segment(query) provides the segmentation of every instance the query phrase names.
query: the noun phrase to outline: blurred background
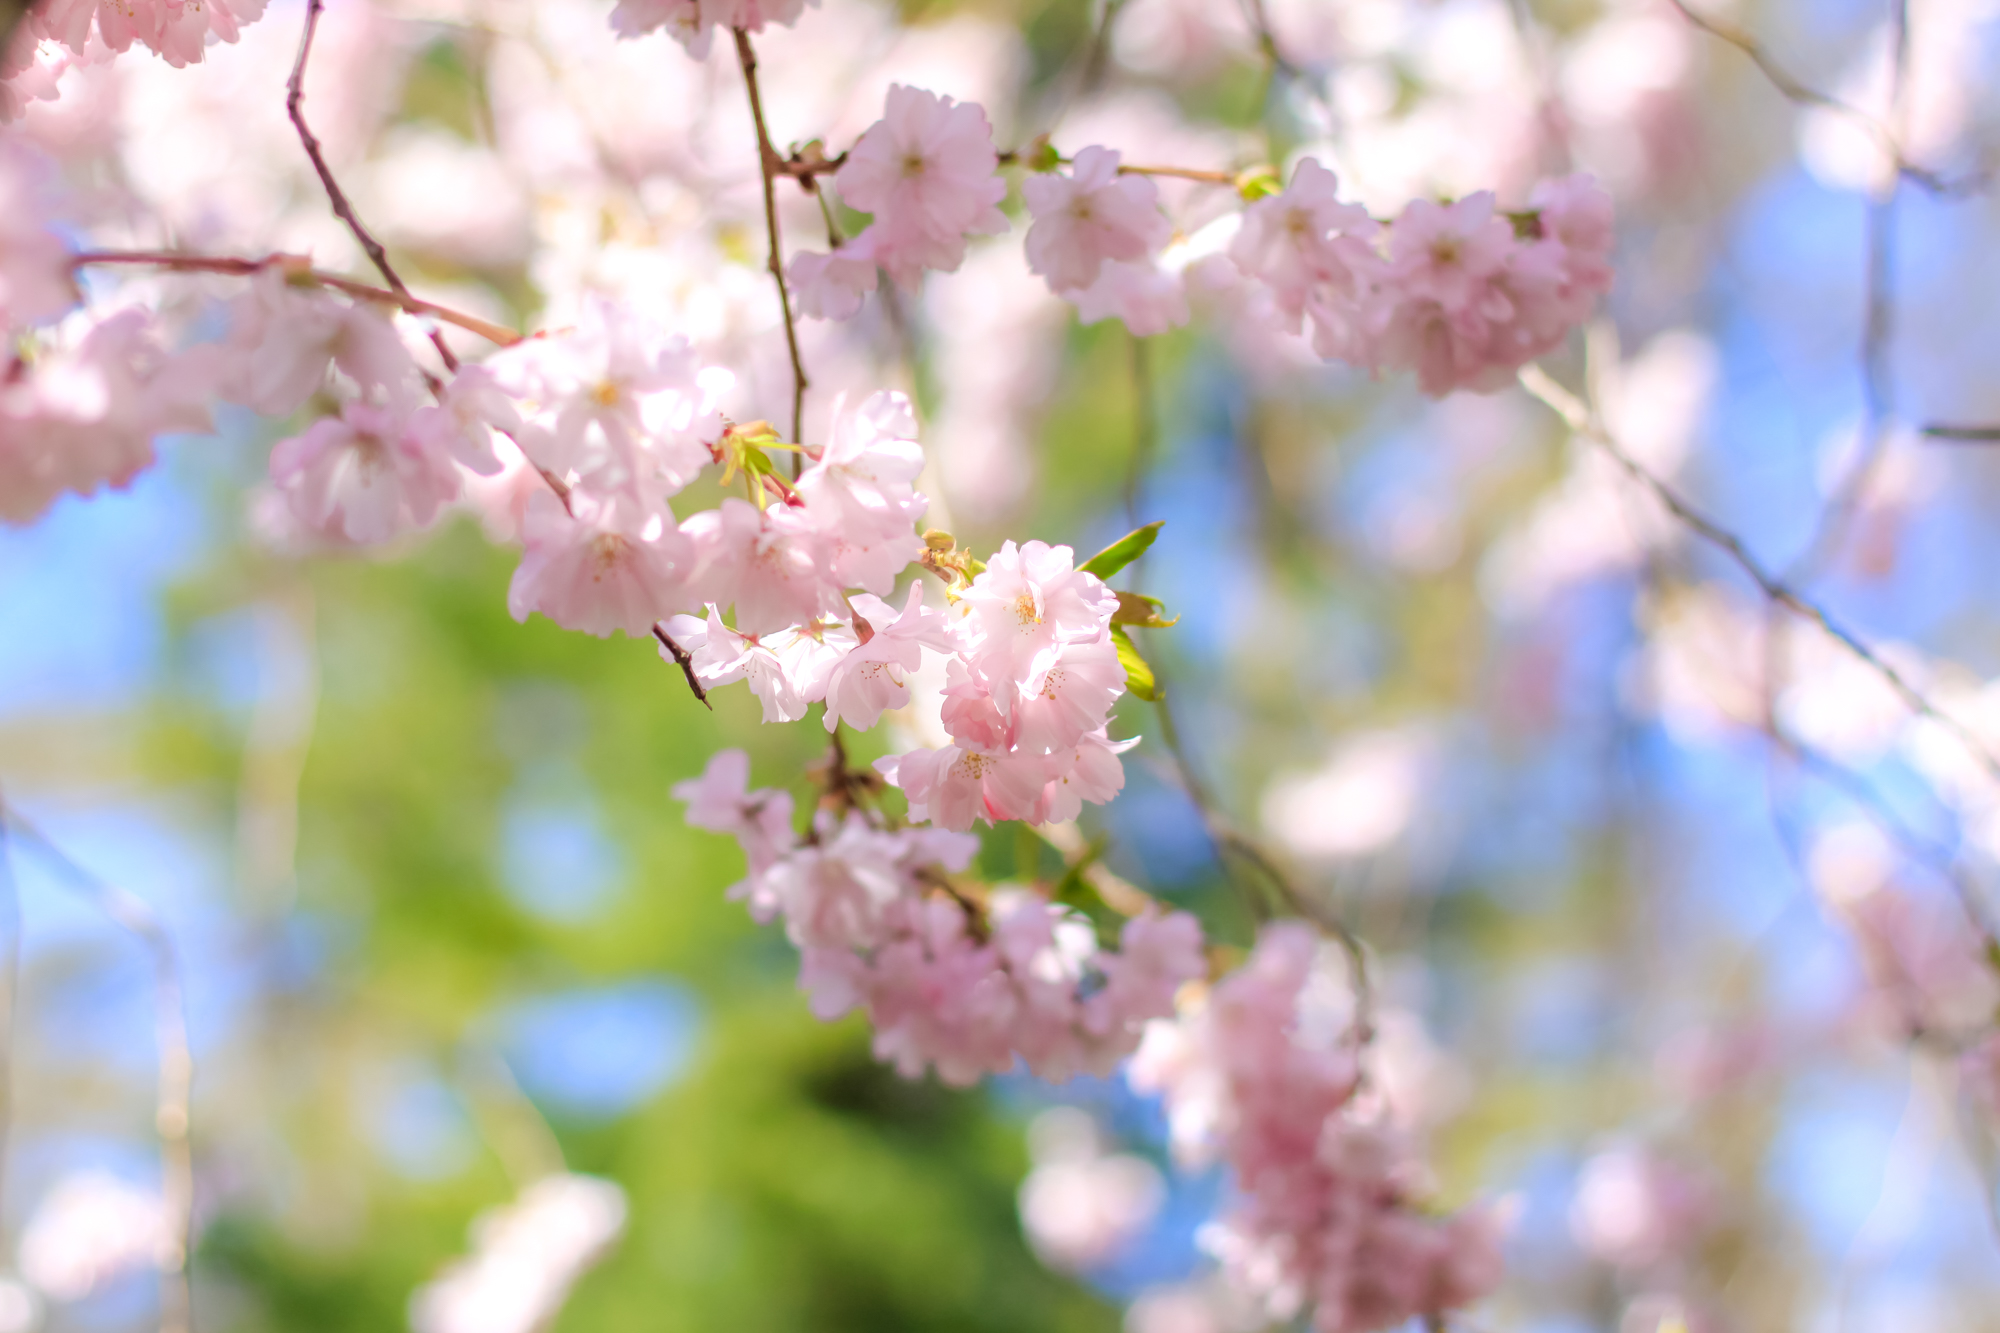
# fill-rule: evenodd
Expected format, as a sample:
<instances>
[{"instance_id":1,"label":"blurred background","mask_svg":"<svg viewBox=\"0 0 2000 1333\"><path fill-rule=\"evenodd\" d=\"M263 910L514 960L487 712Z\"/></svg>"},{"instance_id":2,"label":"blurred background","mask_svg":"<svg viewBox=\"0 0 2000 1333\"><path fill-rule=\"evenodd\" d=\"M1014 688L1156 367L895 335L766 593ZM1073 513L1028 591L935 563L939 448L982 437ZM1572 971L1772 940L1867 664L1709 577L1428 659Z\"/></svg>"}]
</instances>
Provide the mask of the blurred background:
<instances>
[{"instance_id":1,"label":"blurred background","mask_svg":"<svg viewBox=\"0 0 2000 1333\"><path fill-rule=\"evenodd\" d=\"M1009 536L1098 548L1138 521L1167 521L1137 577L1183 621L1148 638L1193 762L1225 807L1378 952L1384 1080L1427 1135L1441 1199L1510 1198L1509 1282L1466 1326L1536 1332L2000 1329L1993 1138L2000 1079L1980 1040L2000 997L1952 885L1981 900L2000 865L2000 786L1819 631L1775 617L1750 581L1521 390L1436 401L1315 359L1197 290L1191 327L1137 346L1116 323L1084 327L1022 267L1018 226L927 287L805 334L818 424L839 392L902 386L919 399L935 524L980 551ZM255 497L276 424L235 415L211 437L177 439L133 486L0 533L0 795L87 872L146 901L178 947L191 1029L198 1325L205 1330L1110 1330L1223 1333L1262 1326L1213 1290L1197 1236L1229 1182L1172 1165L1160 1109L1113 1080L949 1090L877 1066L860 1018L817 1024L795 991L792 949L722 896L743 868L728 840L685 828L667 790L727 745L749 748L757 782L795 787L825 742L817 721L767 728L741 689L703 710L648 643L594 640L506 614L512 555L465 513L390 558L316 558L271 548ZM1996 10L1985 0L1770 0L1707 13L1752 35L1782 70L1877 117L1935 182L1899 180L1857 118L1790 100L1748 58L1661 0L1113 0L1110 13L1075 0L830 1L758 41L776 140L851 143L896 80L985 103L1001 143L1111 144L1136 161L1226 169L1316 152L1373 211L1589 169L1619 198L1618 284L1600 325L1550 372L1592 395L1624 447L1875 644L1942 706L2000 744L1999 446L1925 438L1922 425L2000 423L2000 221L1979 174L1995 147ZM764 259L753 139L728 51L697 62L660 36L616 43L600 0L341 0L329 8L307 89L337 169L420 293L503 321L555 325L595 288L641 300L772 405L790 390ZM159 1211L154 974L143 946L43 850L14 837L0 884L18 964L0 1242L0 1332L142 1329L159 1318L147 1234ZM278 0L241 41L182 71L141 54L76 71L23 121L93 201L94 238L229 253L310 249L324 268L363 271L282 119L302 5ZM1252 930L1162 744L1157 710L1126 698L1113 734L1142 736L1122 798L1085 819L1115 868L1241 947ZM986 874L1041 875L1048 852L1008 830L987 837ZM1170 186L1166 203L1186 236L1235 205L1200 186ZM788 237L822 243L811 199L785 191ZM174 277L175 302L229 289Z\"/></svg>"}]
</instances>

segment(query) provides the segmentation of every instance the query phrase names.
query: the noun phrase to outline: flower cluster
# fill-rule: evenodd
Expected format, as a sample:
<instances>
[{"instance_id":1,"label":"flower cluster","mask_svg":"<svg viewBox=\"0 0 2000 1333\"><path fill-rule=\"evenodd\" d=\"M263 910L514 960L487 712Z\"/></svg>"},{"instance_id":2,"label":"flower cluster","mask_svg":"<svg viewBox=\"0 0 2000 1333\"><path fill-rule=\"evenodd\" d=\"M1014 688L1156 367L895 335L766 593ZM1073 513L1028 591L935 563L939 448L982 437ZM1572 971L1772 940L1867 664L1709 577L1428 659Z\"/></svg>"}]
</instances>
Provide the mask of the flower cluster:
<instances>
[{"instance_id":1,"label":"flower cluster","mask_svg":"<svg viewBox=\"0 0 2000 1333\"><path fill-rule=\"evenodd\" d=\"M1006 194L990 124L982 107L897 84L888 90L884 117L860 136L833 179L842 199L851 207L873 215L869 227L831 253L800 252L789 268L804 313L819 318L845 319L857 313L866 294L876 288L878 267L904 288L914 288L926 270L955 271L964 260L967 237L1005 232L1008 223L997 207Z\"/></svg>"},{"instance_id":2,"label":"flower cluster","mask_svg":"<svg viewBox=\"0 0 2000 1333\"><path fill-rule=\"evenodd\" d=\"M793 831L791 795L778 789L747 790L748 759L740 750L714 755L701 778L676 786L689 824L738 837L750 874L730 891L762 923L781 918L801 957L800 983L822 1019L862 1008L874 1028L876 1053L911 1078L933 1067L944 1082L965 1085L1023 1063L1038 1075L1058 1081L1079 1073L1107 1074L1136 1047L1146 1022L1172 1014L1176 990L1207 972L1200 928L1187 914L1146 912L1125 922L1117 951L1102 948L1088 920L1028 889L999 889L980 907L949 877L965 870L979 844L968 834L925 828L888 829L857 810L818 811L804 839Z\"/></svg>"},{"instance_id":3,"label":"flower cluster","mask_svg":"<svg viewBox=\"0 0 2000 1333\"><path fill-rule=\"evenodd\" d=\"M18 117L27 100L54 100L58 75L69 63L96 63L130 49L136 41L176 68L201 62L210 41L237 42L242 27L263 15L267 0L45 0L28 8L4 50L0 50L0 124Z\"/></svg>"},{"instance_id":4,"label":"flower cluster","mask_svg":"<svg viewBox=\"0 0 2000 1333\"><path fill-rule=\"evenodd\" d=\"M947 622L956 655L948 662L942 720L953 744L886 758L876 766L909 797L911 817L955 829L968 829L976 818L1042 823L1075 819L1083 802L1106 803L1124 784L1119 755L1138 742L1108 739L1108 710L1125 689L1125 670L1110 632L1119 598L1093 575L1074 568L1071 548L1031 541L1020 547L1008 541L958 597L955 616Z\"/></svg>"},{"instance_id":5,"label":"flower cluster","mask_svg":"<svg viewBox=\"0 0 2000 1333\"><path fill-rule=\"evenodd\" d=\"M1556 348L1610 286L1611 199L1585 175L1543 182L1522 214L1501 214L1493 193L1481 191L1449 204L1414 199L1390 224L1379 224L1359 205L1339 200L1335 175L1309 158L1299 164L1287 189L1249 205L1228 254L1240 274L1264 288L1279 318L1294 332L1307 331L1317 354L1374 371L1413 371L1424 392L1438 396L1460 389L1491 391L1509 383L1522 365Z\"/></svg>"},{"instance_id":6,"label":"flower cluster","mask_svg":"<svg viewBox=\"0 0 2000 1333\"><path fill-rule=\"evenodd\" d=\"M663 27L693 57L700 60L709 54L716 29L760 32L768 24L791 26L809 4L816 4L818 0L618 0L610 18L613 29L621 38L634 38Z\"/></svg>"},{"instance_id":7,"label":"flower cluster","mask_svg":"<svg viewBox=\"0 0 2000 1333\"><path fill-rule=\"evenodd\" d=\"M1152 1024L1129 1075L1136 1088L1165 1094L1178 1148L1192 1158L1219 1154L1234 1172L1238 1202L1205 1238L1236 1285L1259 1296L1274 1319L1291 1319L1309 1307L1319 1333L1362 1333L1465 1305L1489 1292L1500 1276L1497 1213L1486 1207L1441 1220L1416 1207L1421 1183L1414 1156L1399 1128L1360 1097L1360 1065L1345 1022L1329 1022L1322 995L1318 937L1302 922L1268 925L1247 963L1215 986L1205 1005L1172 1024Z\"/></svg>"},{"instance_id":8,"label":"flower cluster","mask_svg":"<svg viewBox=\"0 0 2000 1333\"><path fill-rule=\"evenodd\" d=\"M1414 371L1425 394L1500 389L1528 362L1557 348L1610 287L1611 205L1609 196L1583 175L1542 182L1520 213L1502 213L1492 192L1478 192L1450 204L1415 199L1390 223L1378 223L1361 205L1340 200L1335 174L1307 157L1284 190L1253 200L1237 218L1220 282L1250 284L1264 317L1292 333L1306 333L1318 355L1371 371ZM829 253L801 251L789 267L803 313L817 318L850 319L876 285L878 266L908 288L928 269L955 270L964 258L966 237L1006 229L996 205L1006 193L984 110L899 85L890 90L885 114L848 152L835 180L846 203L875 215L865 232ZM1064 174L1061 160L1024 178L1023 194L1033 220L1024 242L1029 268L1075 305L1083 322L1119 317L1136 336L1158 334L1189 320L1186 278L1161 258L1173 232L1150 177L1124 172L1118 151L1094 144L1077 153Z\"/></svg>"}]
</instances>

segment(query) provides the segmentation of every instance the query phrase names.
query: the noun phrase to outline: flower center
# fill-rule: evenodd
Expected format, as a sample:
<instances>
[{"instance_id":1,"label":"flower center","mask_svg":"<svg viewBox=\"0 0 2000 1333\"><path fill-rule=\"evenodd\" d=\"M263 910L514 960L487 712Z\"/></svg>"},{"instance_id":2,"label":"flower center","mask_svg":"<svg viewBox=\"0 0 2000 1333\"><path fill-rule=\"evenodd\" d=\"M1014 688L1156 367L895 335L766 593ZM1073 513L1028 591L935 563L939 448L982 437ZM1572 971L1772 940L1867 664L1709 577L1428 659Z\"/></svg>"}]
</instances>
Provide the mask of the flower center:
<instances>
[{"instance_id":1,"label":"flower center","mask_svg":"<svg viewBox=\"0 0 2000 1333\"><path fill-rule=\"evenodd\" d=\"M1014 608L1018 623L1021 627L1042 624L1042 618L1032 594L1024 591L1015 599Z\"/></svg>"}]
</instances>

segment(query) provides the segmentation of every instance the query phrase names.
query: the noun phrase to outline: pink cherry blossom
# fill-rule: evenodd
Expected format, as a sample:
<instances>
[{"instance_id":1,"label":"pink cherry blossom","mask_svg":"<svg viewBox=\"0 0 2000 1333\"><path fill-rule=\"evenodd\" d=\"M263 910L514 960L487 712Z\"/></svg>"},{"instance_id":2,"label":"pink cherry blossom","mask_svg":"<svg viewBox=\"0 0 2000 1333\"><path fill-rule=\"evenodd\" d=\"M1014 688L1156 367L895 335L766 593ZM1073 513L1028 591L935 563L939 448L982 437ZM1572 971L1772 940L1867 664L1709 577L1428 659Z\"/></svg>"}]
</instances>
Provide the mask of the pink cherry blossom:
<instances>
[{"instance_id":1,"label":"pink cherry blossom","mask_svg":"<svg viewBox=\"0 0 2000 1333\"><path fill-rule=\"evenodd\" d=\"M387 314L379 308L346 300L309 281L297 279L280 265L267 266L252 277L245 292L229 303L230 331L225 345L232 353L232 375L222 388L223 396L271 417L289 416L325 384L329 364L337 366L375 404L412 410L427 398L418 367Z\"/></svg>"},{"instance_id":2,"label":"pink cherry blossom","mask_svg":"<svg viewBox=\"0 0 2000 1333\"><path fill-rule=\"evenodd\" d=\"M873 214L880 231L875 240L881 262L902 282L912 264L892 262L885 250L908 251L918 267L954 269L962 257L965 236L1003 232L1007 222L996 206L1006 195L987 117L980 106L897 84L888 89L884 117L859 137L834 179L842 197L852 208Z\"/></svg>"},{"instance_id":3,"label":"pink cherry blossom","mask_svg":"<svg viewBox=\"0 0 2000 1333\"><path fill-rule=\"evenodd\" d=\"M850 600L856 612L867 621L873 633L834 664L825 688L825 727L831 732L842 722L862 732L875 726L883 711L904 707L910 699L908 676L921 665L923 647L950 652L952 645L944 614L923 605L923 585L913 582L900 612L873 596L858 593Z\"/></svg>"},{"instance_id":4,"label":"pink cherry blossom","mask_svg":"<svg viewBox=\"0 0 2000 1333\"><path fill-rule=\"evenodd\" d=\"M1408 1143L1396 1128L1356 1102L1360 1070L1345 1022L1328 1023L1315 998L1322 949L1311 928L1297 921L1265 926L1247 963L1215 985L1205 1005L1183 1015L1174 1026L1153 1024L1129 1074L1136 1088L1164 1092L1178 1147L1191 1155L1220 1153L1234 1172L1239 1200L1204 1239L1234 1286L1260 1299L1270 1317L1286 1321L1308 1311L1318 1333L1366 1333L1470 1303L1499 1281L1499 1212L1475 1208L1445 1219L1418 1208L1421 1179Z\"/></svg>"},{"instance_id":5,"label":"pink cherry blossom","mask_svg":"<svg viewBox=\"0 0 2000 1333\"><path fill-rule=\"evenodd\" d=\"M1107 261L1137 262L1165 244L1172 234L1171 225L1158 208L1158 188L1149 177L1119 174L1119 152L1093 145L1077 152L1070 174L1033 173L1022 182L1022 193L1034 220L1026 236L1025 250L1030 270L1045 277L1050 287L1060 293L1090 288Z\"/></svg>"},{"instance_id":6,"label":"pink cherry blossom","mask_svg":"<svg viewBox=\"0 0 2000 1333\"><path fill-rule=\"evenodd\" d=\"M1100 729L1112 704L1125 692L1125 671L1108 633L1095 638L1062 644L1042 679L1041 690L1021 698L1012 711L1015 744L1034 753L1053 753L1075 747L1087 734Z\"/></svg>"},{"instance_id":7,"label":"pink cherry blossom","mask_svg":"<svg viewBox=\"0 0 2000 1333\"><path fill-rule=\"evenodd\" d=\"M846 320L858 313L867 294L874 291L878 284L877 244L883 232L872 226L829 253L802 251L795 254L787 271L801 314L814 319Z\"/></svg>"},{"instance_id":8,"label":"pink cherry blossom","mask_svg":"<svg viewBox=\"0 0 2000 1333\"><path fill-rule=\"evenodd\" d=\"M49 0L36 11L42 33L80 55L85 55L94 20L96 34L112 52L125 52L135 41L147 47L177 69L202 60L209 36L231 44L238 39L241 28L263 14L267 0Z\"/></svg>"},{"instance_id":9,"label":"pink cherry blossom","mask_svg":"<svg viewBox=\"0 0 2000 1333\"><path fill-rule=\"evenodd\" d=\"M704 600L720 607L734 607L735 628L746 634L766 634L825 616L841 616L845 610L839 585L831 579L826 541L810 517L787 505L775 504L761 511L744 500L729 496L718 508L692 515L681 528L701 560L695 582Z\"/></svg>"},{"instance_id":10,"label":"pink cherry blossom","mask_svg":"<svg viewBox=\"0 0 2000 1333\"><path fill-rule=\"evenodd\" d=\"M161 347L151 318L144 310L128 308L90 327L71 347L46 349L32 363L0 361L0 519L20 524L38 516L65 490L88 496L104 486L122 488L153 462L155 436L172 431L205 431L211 425L206 403L219 370L211 348L171 354Z\"/></svg>"},{"instance_id":11,"label":"pink cherry blossom","mask_svg":"<svg viewBox=\"0 0 2000 1333\"><path fill-rule=\"evenodd\" d=\"M697 60L707 58L716 31L740 28L754 33L762 30L768 23L791 26L809 4L816 4L818 0L619 0L611 15L611 27L622 38L634 38L662 27Z\"/></svg>"},{"instance_id":12,"label":"pink cherry blossom","mask_svg":"<svg viewBox=\"0 0 2000 1333\"><path fill-rule=\"evenodd\" d=\"M765 723L795 721L805 716L810 704L825 697L828 680L836 665L849 655L857 642L853 630L844 624L817 622L759 635L741 633L724 624L718 610L711 605L706 620L684 615L673 617L666 626L671 637L690 654L697 676L706 689L746 680L763 706ZM662 656L672 658L662 644Z\"/></svg>"},{"instance_id":13,"label":"pink cherry blossom","mask_svg":"<svg viewBox=\"0 0 2000 1333\"><path fill-rule=\"evenodd\" d=\"M987 685L1004 717L1018 701L1041 694L1065 644L1102 638L1118 598L1095 576L1074 570L1072 548L1031 541L1019 546L1009 540L995 553L961 598L967 641L966 656L973 673Z\"/></svg>"},{"instance_id":14,"label":"pink cherry blossom","mask_svg":"<svg viewBox=\"0 0 2000 1333\"><path fill-rule=\"evenodd\" d=\"M1240 272L1267 287L1288 329L1297 332L1308 315L1313 323L1315 348L1321 356L1365 366L1372 363L1365 307L1383 264L1371 241L1377 229L1364 207L1338 200L1336 176L1309 157L1298 164L1291 183L1283 192L1249 204L1228 253Z\"/></svg>"},{"instance_id":15,"label":"pink cherry blossom","mask_svg":"<svg viewBox=\"0 0 2000 1333\"><path fill-rule=\"evenodd\" d=\"M563 627L603 637L618 629L633 637L649 636L653 625L671 615L682 605L695 560L693 546L657 512L620 497L596 498L572 491L568 509L546 490L531 497L523 525L524 555L509 587L509 610L519 622L537 610Z\"/></svg>"},{"instance_id":16,"label":"pink cherry blossom","mask_svg":"<svg viewBox=\"0 0 2000 1333\"><path fill-rule=\"evenodd\" d=\"M733 382L726 371L704 368L686 340L669 334L628 307L599 298L586 303L577 326L529 339L496 353L485 364L501 388L523 402L525 423L520 443L537 464L590 491L632 491L661 486L669 495L683 487L711 461L710 445L723 431L716 400Z\"/></svg>"},{"instance_id":17,"label":"pink cherry blossom","mask_svg":"<svg viewBox=\"0 0 2000 1333\"><path fill-rule=\"evenodd\" d=\"M460 474L453 464L447 439L412 428L411 419L390 410L355 402L346 405L340 416L320 419L300 435L279 442L270 457L270 478L302 528L331 541L373 545L429 524L442 506L457 498Z\"/></svg>"},{"instance_id":18,"label":"pink cherry blossom","mask_svg":"<svg viewBox=\"0 0 2000 1333\"><path fill-rule=\"evenodd\" d=\"M823 538L833 581L844 587L860 587L878 595L891 591L898 574L923 555L924 545L913 526L923 515L927 502L912 487L925 464L909 402L902 394L877 392L851 410L843 401L835 405L833 435L795 484L806 503L805 518Z\"/></svg>"},{"instance_id":19,"label":"pink cherry blossom","mask_svg":"<svg viewBox=\"0 0 2000 1333\"><path fill-rule=\"evenodd\" d=\"M1150 261L1130 262L1106 261L1091 285L1062 293L1075 306L1080 324L1091 325L1112 317L1122 321L1133 336L1152 337L1189 322L1190 313L1184 279L1178 274L1167 271Z\"/></svg>"},{"instance_id":20,"label":"pink cherry blossom","mask_svg":"<svg viewBox=\"0 0 2000 1333\"><path fill-rule=\"evenodd\" d=\"M47 321L75 303L75 292L69 276L67 247L53 228L55 200L51 165L23 143L0 139L0 332Z\"/></svg>"},{"instance_id":21,"label":"pink cherry blossom","mask_svg":"<svg viewBox=\"0 0 2000 1333\"><path fill-rule=\"evenodd\" d=\"M891 784L902 789L909 801L911 819L959 831L968 830L977 818L992 822L1035 817L1049 774L1050 763L1046 757L1013 752L984 752L953 745L934 750L922 749L877 760L875 766Z\"/></svg>"},{"instance_id":22,"label":"pink cherry blossom","mask_svg":"<svg viewBox=\"0 0 2000 1333\"><path fill-rule=\"evenodd\" d=\"M715 752L699 777L678 783L670 794L687 805L683 818L692 826L737 837L742 842L753 873L760 873L792 850L798 841L791 824L793 805L792 795L780 789L748 790L749 758L740 748Z\"/></svg>"},{"instance_id":23,"label":"pink cherry blossom","mask_svg":"<svg viewBox=\"0 0 2000 1333\"><path fill-rule=\"evenodd\" d=\"M1072 746L1050 756L1053 774L1044 791L1036 822L1060 822L1077 819L1083 803L1104 804L1113 799L1124 786L1123 766L1118 756L1139 744L1138 737L1112 743L1102 726L1082 737Z\"/></svg>"}]
</instances>

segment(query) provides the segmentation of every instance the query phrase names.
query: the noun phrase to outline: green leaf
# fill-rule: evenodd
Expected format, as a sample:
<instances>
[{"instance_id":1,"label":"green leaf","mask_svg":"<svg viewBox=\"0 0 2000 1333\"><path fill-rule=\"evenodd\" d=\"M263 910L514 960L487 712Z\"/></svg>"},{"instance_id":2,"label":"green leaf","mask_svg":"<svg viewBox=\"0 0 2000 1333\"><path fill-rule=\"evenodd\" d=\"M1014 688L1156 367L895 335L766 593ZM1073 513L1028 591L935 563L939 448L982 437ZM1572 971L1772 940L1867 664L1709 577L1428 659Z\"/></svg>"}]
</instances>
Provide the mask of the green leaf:
<instances>
[{"instance_id":1,"label":"green leaf","mask_svg":"<svg viewBox=\"0 0 2000 1333\"><path fill-rule=\"evenodd\" d=\"M1114 624L1110 631L1121 664L1125 670L1127 687L1133 695L1150 702L1157 702L1161 695L1152 669L1139 652L1124 628Z\"/></svg>"},{"instance_id":2,"label":"green leaf","mask_svg":"<svg viewBox=\"0 0 2000 1333\"><path fill-rule=\"evenodd\" d=\"M1240 172L1236 179L1236 188L1243 201L1247 203L1281 193L1283 189L1283 181L1275 167L1268 165L1260 165Z\"/></svg>"},{"instance_id":3,"label":"green leaf","mask_svg":"<svg viewBox=\"0 0 2000 1333\"><path fill-rule=\"evenodd\" d=\"M1119 605L1111 620L1114 625L1128 625L1153 628L1166 628L1177 624L1180 617L1165 618L1163 604L1159 599L1120 590L1117 594Z\"/></svg>"},{"instance_id":4,"label":"green leaf","mask_svg":"<svg viewBox=\"0 0 2000 1333\"><path fill-rule=\"evenodd\" d=\"M1153 544L1165 520L1157 520L1133 531L1096 554L1079 566L1080 570L1102 579L1108 579L1135 560Z\"/></svg>"}]
</instances>

